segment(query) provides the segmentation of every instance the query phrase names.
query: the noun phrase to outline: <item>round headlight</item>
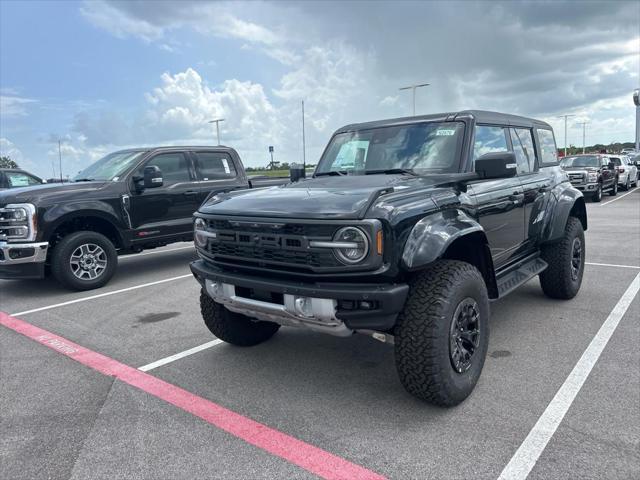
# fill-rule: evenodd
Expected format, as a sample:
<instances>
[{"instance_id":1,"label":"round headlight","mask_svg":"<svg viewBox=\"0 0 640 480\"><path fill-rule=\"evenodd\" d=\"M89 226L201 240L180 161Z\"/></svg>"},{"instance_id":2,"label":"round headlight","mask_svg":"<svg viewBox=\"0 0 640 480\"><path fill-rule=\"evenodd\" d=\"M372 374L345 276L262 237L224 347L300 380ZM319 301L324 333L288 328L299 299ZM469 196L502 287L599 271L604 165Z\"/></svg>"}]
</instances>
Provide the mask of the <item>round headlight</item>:
<instances>
[{"instance_id":1,"label":"round headlight","mask_svg":"<svg viewBox=\"0 0 640 480\"><path fill-rule=\"evenodd\" d=\"M194 222L194 239L196 244L201 247L205 247L207 243L207 236L199 233L206 230L206 223L204 219L200 218L196 218Z\"/></svg>"},{"instance_id":2,"label":"round headlight","mask_svg":"<svg viewBox=\"0 0 640 480\"><path fill-rule=\"evenodd\" d=\"M340 248L335 248L334 251L339 260L347 264L355 264L365 259L369 250L369 241L367 236L361 229L354 227L343 227L334 236L332 241L348 244L352 244L348 247Z\"/></svg>"}]
</instances>

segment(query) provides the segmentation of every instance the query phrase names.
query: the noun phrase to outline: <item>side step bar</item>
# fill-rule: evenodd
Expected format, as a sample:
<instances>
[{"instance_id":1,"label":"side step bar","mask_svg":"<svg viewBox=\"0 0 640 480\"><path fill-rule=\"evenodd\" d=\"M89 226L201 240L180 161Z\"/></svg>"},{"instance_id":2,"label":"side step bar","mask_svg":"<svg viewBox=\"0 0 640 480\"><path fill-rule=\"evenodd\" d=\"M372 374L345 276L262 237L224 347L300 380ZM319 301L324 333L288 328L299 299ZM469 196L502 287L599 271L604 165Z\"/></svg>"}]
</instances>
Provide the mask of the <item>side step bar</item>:
<instances>
[{"instance_id":1,"label":"side step bar","mask_svg":"<svg viewBox=\"0 0 640 480\"><path fill-rule=\"evenodd\" d=\"M548 264L536 254L533 258L531 257L526 258L509 268L503 273L498 273L497 282L499 298L503 297L546 269Z\"/></svg>"}]
</instances>

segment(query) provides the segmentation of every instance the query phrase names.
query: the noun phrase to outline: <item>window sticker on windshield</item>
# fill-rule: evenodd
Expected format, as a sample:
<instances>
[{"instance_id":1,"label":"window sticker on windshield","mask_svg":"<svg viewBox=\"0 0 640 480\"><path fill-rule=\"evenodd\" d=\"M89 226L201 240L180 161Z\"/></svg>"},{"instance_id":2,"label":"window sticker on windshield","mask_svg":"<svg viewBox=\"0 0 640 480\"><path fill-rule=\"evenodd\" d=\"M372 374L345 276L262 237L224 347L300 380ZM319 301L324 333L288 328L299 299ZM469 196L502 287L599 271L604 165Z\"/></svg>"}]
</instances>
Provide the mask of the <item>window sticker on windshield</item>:
<instances>
[{"instance_id":1,"label":"window sticker on windshield","mask_svg":"<svg viewBox=\"0 0 640 480\"><path fill-rule=\"evenodd\" d=\"M455 129L440 129L436 130L436 136L454 136L455 134Z\"/></svg>"},{"instance_id":2,"label":"window sticker on windshield","mask_svg":"<svg viewBox=\"0 0 640 480\"><path fill-rule=\"evenodd\" d=\"M222 162L224 170L226 174L230 174L230 169L228 164L228 160L226 158L222 158Z\"/></svg>"}]
</instances>

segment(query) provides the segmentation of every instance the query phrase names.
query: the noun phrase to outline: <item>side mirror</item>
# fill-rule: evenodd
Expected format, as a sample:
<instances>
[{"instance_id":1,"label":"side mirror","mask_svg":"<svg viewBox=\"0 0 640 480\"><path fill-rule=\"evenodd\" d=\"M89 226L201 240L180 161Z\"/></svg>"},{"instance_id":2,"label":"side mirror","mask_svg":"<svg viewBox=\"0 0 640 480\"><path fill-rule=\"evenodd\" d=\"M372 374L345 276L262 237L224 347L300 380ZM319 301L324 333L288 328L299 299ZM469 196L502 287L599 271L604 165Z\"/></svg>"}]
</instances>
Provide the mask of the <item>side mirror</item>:
<instances>
[{"instance_id":1,"label":"side mirror","mask_svg":"<svg viewBox=\"0 0 640 480\"><path fill-rule=\"evenodd\" d=\"M290 170L290 178L291 182L296 182L306 177L306 173L303 165L295 163L291 165Z\"/></svg>"},{"instance_id":2,"label":"side mirror","mask_svg":"<svg viewBox=\"0 0 640 480\"><path fill-rule=\"evenodd\" d=\"M156 166L151 165L144 167L143 175L143 183L145 189L150 188L161 187L163 184L163 179L161 170Z\"/></svg>"},{"instance_id":3,"label":"side mirror","mask_svg":"<svg viewBox=\"0 0 640 480\"><path fill-rule=\"evenodd\" d=\"M517 164L515 154L512 152L493 152L483 155L475 160L475 171L480 177L485 179L498 178L509 178L515 176L517 171Z\"/></svg>"}]
</instances>

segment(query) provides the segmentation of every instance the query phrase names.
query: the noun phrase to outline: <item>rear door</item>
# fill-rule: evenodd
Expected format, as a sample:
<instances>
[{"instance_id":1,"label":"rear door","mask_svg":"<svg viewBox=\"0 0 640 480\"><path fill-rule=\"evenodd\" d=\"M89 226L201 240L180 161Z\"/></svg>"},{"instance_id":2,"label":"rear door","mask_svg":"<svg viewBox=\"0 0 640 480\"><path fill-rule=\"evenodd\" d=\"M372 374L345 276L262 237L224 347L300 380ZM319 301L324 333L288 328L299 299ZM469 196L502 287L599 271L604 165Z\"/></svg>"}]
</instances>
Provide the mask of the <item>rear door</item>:
<instances>
[{"instance_id":1,"label":"rear door","mask_svg":"<svg viewBox=\"0 0 640 480\"><path fill-rule=\"evenodd\" d=\"M534 243L542 232L543 222L551 192L552 175L539 167L539 160L535 149L533 132L531 128L513 127L509 129L513 149L517 163L517 173L522 185L524 197L524 231L525 245Z\"/></svg>"},{"instance_id":2,"label":"rear door","mask_svg":"<svg viewBox=\"0 0 640 480\"><path fill-rule=\"evenodd\" d=\"M191 155L194 162L197 179L198 205L202 204L208 197L215 194L240 188L248 187L248 183L243 173L243 169L229 153L225 151L217 151L213 149L211 150L202 150L192 151Z\"/></svg>"},{"instance_id":3,"label":"rear door","mask_svg":"<svg viewBox=\"0 0 640 480\"><path fill-rule=\"evenodd\" d=\"M145 166L156 166L161 170L164 184L160 187L146 189L140 193L133 190L130 199L130 212L132 226L134 230L134 240L172 236L191 233L192 227L192 216L199 206L198 199L197 181L191 158L186 151L172 151L157 153L145 161L136 174L142 176Z\"/></svg>"},{"instance_id":4,"label":"rear door","mask_svg":"<svg viewBox=\"0 0 640 480\"><path fill-rule=\"evenodd\" d=\"M470 193L477 203L477 213L479 221L485 231L496 269L507 262L524 242L524 195L522 186L518 176L506 179L482 180L469 184ZM482 125L476 125L473 154L473 161L485 153L511 150L508 128L502 126Z\"/></svg>"}]
</instances>

